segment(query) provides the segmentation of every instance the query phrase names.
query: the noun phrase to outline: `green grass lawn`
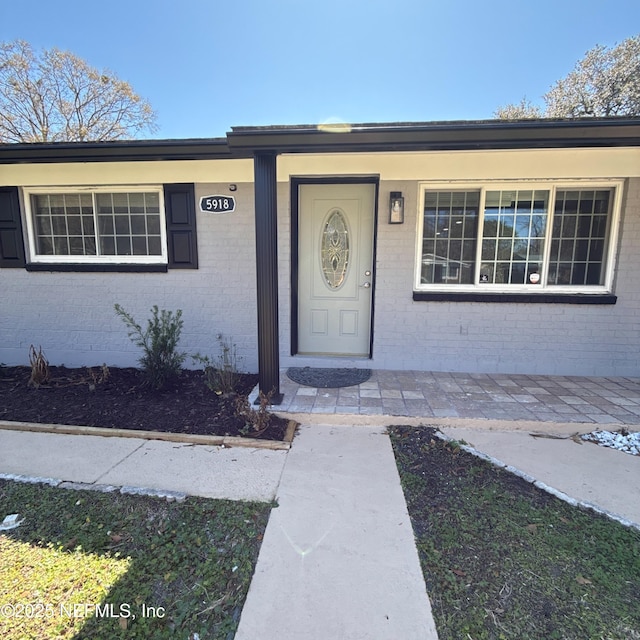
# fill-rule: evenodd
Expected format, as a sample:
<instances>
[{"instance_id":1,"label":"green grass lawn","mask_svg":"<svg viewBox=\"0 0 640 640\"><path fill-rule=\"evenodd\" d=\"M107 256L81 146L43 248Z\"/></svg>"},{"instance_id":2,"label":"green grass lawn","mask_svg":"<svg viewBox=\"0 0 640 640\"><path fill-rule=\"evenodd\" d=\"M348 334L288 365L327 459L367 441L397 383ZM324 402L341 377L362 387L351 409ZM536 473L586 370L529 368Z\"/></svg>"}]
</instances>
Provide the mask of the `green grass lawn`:
<instances>
[{"instance_id":1,"label":"green grass lawn","mask_svg":"<svg viewBox=\"0 0 640 640\"><path fill-rule=\"evenodd\" d=\"M190 498L180 503L154 498L88 491L77 491L0 480L0 522L9 514L18 514L25 520L18 528L0 533L0 637L7 640L47 639L70 640L193 638L226 640L234 635L254 568L271 505Z\"/></svg>"},{"instance_id":2,"label":"green grass lawn","mask_svg":"<svg viewBox=\"0 0 640 640\"><path fill-rule=\"evenodd\" d=\"M440 640L640 640L640 532L588 511L573 507L521 479L435 437L433 429L392 426L390 432Z\"/></svg>"}]
</instances>

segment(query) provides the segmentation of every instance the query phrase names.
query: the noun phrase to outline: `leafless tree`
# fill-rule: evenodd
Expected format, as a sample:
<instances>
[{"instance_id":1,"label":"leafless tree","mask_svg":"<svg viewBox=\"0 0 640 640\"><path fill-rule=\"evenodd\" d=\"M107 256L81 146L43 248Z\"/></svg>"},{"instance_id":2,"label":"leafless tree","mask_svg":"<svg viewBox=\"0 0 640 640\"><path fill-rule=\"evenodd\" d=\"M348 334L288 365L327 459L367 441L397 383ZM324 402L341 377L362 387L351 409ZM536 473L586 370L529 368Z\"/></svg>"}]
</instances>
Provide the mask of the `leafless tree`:
<instances>
[{"instance_id":1,"label":"leafless tree","mask_svg":"<svg viewBox=\"0 0 640 640\"><path fill-rule=\"evenodd\" d=\"M543 111L524 99L518 104L511 104L497 109L494 115L499 118L505 119L547 117L554 118L602 117L611 116L640 116L640 35L628 39L611 48L599 45L588 51L565 78L558 80L543 97L546 107Z\"/></svg>"},{"instance_id":2,"label":"leafless tree","mask_svg":"<svg viewBox=\"0 0 640 640\"><path fill-rule=\"evenodd\" d=\"M143 132L156 130L156 114L148 103L135 93L130 85L107 70L97 70L80 58L69 52L52 49L35 52L29 43L19 40L0 44L0 142L103 141L134 138Z\"/></svg>"}]
</instances>

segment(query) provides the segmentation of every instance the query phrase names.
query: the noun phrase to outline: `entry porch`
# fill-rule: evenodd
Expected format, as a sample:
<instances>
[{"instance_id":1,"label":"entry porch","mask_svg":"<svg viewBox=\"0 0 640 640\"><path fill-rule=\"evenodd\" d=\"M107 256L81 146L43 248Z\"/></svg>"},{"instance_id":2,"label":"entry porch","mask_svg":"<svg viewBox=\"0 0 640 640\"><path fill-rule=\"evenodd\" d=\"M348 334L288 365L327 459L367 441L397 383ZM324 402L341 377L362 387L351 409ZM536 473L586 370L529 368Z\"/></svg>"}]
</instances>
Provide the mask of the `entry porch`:
<instances>
[{"instance_id":1,"label":"entry porch","mask_svg":"<svg viewBox=\"0 0 640 640\"><path fill-rule=\"evenodd\" d=\"M338 388L322 388L303 386L292 381L283 368L280 372L280 389L283 394L282 404L274 408L279 412L308 414L313 413L327 414L408 416L433 420L449 418L589 423L596 425L640 425L640 379L627 377L600 377L488 374L437 372L373 370L370 379L358 385Z\"/></svg>"}]
</instances>

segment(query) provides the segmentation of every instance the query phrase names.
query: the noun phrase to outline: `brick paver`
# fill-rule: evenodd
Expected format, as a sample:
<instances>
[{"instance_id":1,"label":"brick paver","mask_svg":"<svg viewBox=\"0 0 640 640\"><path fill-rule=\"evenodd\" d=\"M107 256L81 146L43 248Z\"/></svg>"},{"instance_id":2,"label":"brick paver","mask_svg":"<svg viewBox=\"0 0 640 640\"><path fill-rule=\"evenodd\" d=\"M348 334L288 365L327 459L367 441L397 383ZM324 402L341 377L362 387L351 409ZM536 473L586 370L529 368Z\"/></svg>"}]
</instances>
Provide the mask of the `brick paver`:
<instances>
[{"instance_id":1,"label":"brick paver","mask_svg":"<svg viewBox=\"0 0 640 640\"><path fill-rule=\"evenodd\" d=\"M283 403L278 407L279 411L298 413L334 413L423 417L457 417L514 420L528 420L607 424L640 425L640 378L602 378L594 377L449 373L413 371L374 371L370 379L359 385L337 389L324 389L300 386L289 379L285 371L281 371L281 390L284 395Z\"/></svg>"}]
</instances>

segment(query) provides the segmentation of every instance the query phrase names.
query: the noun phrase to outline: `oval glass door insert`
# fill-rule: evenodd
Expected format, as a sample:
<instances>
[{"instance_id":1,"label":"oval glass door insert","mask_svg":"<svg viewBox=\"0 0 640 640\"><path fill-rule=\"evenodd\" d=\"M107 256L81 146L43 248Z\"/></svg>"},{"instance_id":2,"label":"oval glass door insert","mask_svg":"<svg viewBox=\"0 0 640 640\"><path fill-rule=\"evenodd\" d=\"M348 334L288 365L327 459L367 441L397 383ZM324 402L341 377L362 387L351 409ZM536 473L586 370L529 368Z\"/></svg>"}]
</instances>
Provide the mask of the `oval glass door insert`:
<instances>
[{"instance_id":1,"label":"oval glass door insert","mask_svg":"<svg viewBox=\"0 0 640 640\"><path fill-rule=\"evenodd\" d=\"M324 225L321 238L321 263L323 275L327 286L331 289L337 289L342 285L346 277L349 264L349 235L347 223L344 213L338 209L334 209L328 216Z\"/></svg>"}]
</instances>

